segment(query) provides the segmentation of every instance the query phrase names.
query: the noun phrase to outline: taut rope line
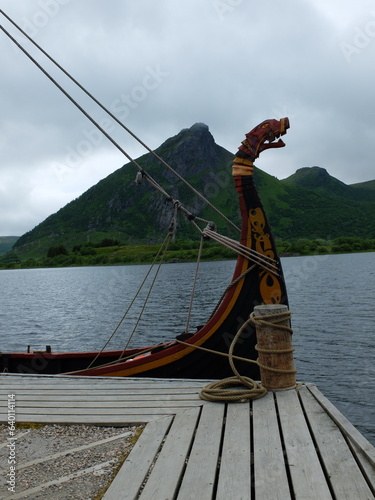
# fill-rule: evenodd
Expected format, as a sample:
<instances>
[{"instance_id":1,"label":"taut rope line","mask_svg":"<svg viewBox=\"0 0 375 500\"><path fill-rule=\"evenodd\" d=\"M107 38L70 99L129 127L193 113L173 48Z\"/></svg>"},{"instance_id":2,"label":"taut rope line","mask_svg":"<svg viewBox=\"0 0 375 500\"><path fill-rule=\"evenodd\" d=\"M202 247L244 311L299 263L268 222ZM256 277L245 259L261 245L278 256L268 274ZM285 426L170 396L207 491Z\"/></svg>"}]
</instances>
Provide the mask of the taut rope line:
<instances>
[{"instance_id":1,"label":"taut rope line","mask_svg":"<svg viewBox=\"0 0 375 500\"><path fill-rule=\"evenodd\" d=\"M87 368L87 370L90 369L95 362L106 348L112 339L119 329L125 319L146 282L149 276L161 253L163 254L159 263L158 269L152 283L151 288L148 293L147 298L148 298L150 294L157 275L160 269L160 267L172 236L171 232L169 232L161 245L157 254L154 259L138 289L128 307L114 330L104 345L91 362ZM133 330L122 353L116 362L127 360L123 356L125 351L129 344L134 334L135 330L139 323L140 317L143 313L146 303L141 312L136 325Z\"/></svg>"},{"instance_id":2,"label":"taut rope line","mask_svg":"<svg viewBox=\"0 0 375 500\"><path fill-rule=\"evenodd\" d=\"M189 329L190 321L193 305L198 275L199 267L201 259L202 252L203 246L203 237L202 235L200 242L197 259L192 289L190 299L187 318L186 322L185 333L188 333Z\"/></svg>"},{"instance_id":3,"label":"taut rope line","mask_svg":"<svg viewBox=\"0 0 375 500\"><path fill-rule=\"evenodd\" d=\"M253 322L252 315L241 327L232 342L228 353L206 348L177 339L174 342L191 348L201 350L213 354L228 358L233 371L237 377L232 377L211 383L203 389L202 398L212 401L238 401L243 402L252 399L256 399L264 395L268 392L264 387L260 390L261 384L255 382L250 378L239 375L234 365L233 360L256 364L264 369L271 371L276 371L282 373L296 373L296 370L280 370L265 366L260 365L258 361L234 355L233 352L235 346L242 333L249 323ZM225 382L225 386L237 386L244 382L248 389L239 391L234 394L234 391L221 392L223 388L220 384ZM294 348L282 350L261 349L255 344L255 349L259 352L282 354L291 352ZM124 361L134 358L134 353L131 356L123 357L111 362L100 365L95 368L109 366L118 363L119 360ZM285 315L281 321L285 321L290 316L290 311L275 315L263 316L262 318L271 319ZM150 352L158 346L151 346L135 354L139 355ZM267 325L279 328L281 326L274 323L267 323ZM258 394L262 394L257 397L252 397ZM86 369L90 370L91 365ZM163 346L163 344L158 345Z\"/></svg>"},{"instance_id":4,"label":"taut rope line","mask_svg":"<svg viewBox=\"0 0 375 500\"><path fill-rule=\"evenodd\" d=\"M0 25L0 28L13 42L47 77L82 113L125 157L139 169L139 173L157 190L166 198L166 200L177 206L178 210L186 216L186 217L201 234L203 232L194 221L194 219L202 222L209 223L209 221L198 217L192 214L169 194L164 189L164 188L143 169L136 160L131 157L99 124L95 119L91 117L75 99L50 75L11 35L4 27ZM204 200L211 206L210 202L204 198ZM222 213L215 208L215 209L220 215Z\"/></svg>"},{"instance_id":5,"label":"taut rope line","mask_svg":"<svg viewBox=\"0 0 375 500\"><path fill-rule=\"evenodd\" d=\"M126 351L138 326L143 314L152 291L158 275L164 260L164 256L165 256L172 238L172 234L169 232L164 242L165 246L160 260L155 274L145 300L142 307L141 311L138 317L131 334L129 337L127 342L119 359L121 359L124 355Z\"/></svg>"},{"instance_id":6,"label":"taut rope line","mask_svg":"<svg viewBox=\"0 0 375 500\"><path fill-rule=\"evenodd\" d=\"M266 255L260 253L244 245L237 241L225 236L218 233L206 227L203 231L203 235L204 235L220 243L224 246L231 249L240 255L257 264L267 271L279 277L278 269L276 265L276 260Z\"/></svg>"}]
</instances>

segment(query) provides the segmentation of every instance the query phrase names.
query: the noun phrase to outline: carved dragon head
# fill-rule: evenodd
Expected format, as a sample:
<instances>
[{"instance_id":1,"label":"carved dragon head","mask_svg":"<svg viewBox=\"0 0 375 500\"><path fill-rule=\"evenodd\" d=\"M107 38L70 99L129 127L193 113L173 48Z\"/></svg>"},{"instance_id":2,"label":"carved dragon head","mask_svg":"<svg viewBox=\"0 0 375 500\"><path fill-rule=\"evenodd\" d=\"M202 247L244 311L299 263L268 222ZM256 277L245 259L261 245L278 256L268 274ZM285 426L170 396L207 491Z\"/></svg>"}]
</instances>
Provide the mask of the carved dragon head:
<instances>
[{"instance_id":1,"label":"carved dragon head","mask_svg":"<svg viewBox=\"0 0 375 500\"><path fill-rule=\"evenodd\" d=\"M276 142L273 142L281 136L285 134L290 126L288 117L286 117L279 120L273 119L265 120L249 132L246 136L246 140L244 140L239 148L239 150L245 153L246 157L253 161L257 158L261 152L267 149L274 148L284 147L285 143L280 139Z\"/></svg>"}]
</instances>

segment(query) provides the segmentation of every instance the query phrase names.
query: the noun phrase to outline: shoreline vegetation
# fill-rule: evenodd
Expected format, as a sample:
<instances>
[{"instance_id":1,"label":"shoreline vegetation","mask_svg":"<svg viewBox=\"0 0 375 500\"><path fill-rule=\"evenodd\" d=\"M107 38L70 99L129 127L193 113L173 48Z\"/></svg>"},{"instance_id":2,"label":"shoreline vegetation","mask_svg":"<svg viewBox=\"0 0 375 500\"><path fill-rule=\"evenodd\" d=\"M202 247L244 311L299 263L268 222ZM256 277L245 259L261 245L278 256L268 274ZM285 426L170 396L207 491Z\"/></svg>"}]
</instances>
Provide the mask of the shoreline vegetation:
<instances>
[{"instance_id":1,"label":"shoreline vegetation","mask_svg":"<svg viewBox=\"0 0 375 500\"><path fill-rule=\"evenodd\" d=\"M13 249L0 257L0 269L14 269L93 266L116 265L147 264L153 262L160 248L160 245L123 245L118 240L105 239L97 244L91 244L77 245L70 249L63 245L53 246L49 248L45 256L22 259ZM342 237L331 240L315 239L299 239L292 241L276 240L278 251L281 257L366 252L375 251L375 238L367 239L356 237ZM185 262L193 262L197 260L199 241L184 240L171 243L163 258L164 263ZM208 240L203 247L201 261L227 260L236 258L236 252Z\"/></svg>"}]
</instances>

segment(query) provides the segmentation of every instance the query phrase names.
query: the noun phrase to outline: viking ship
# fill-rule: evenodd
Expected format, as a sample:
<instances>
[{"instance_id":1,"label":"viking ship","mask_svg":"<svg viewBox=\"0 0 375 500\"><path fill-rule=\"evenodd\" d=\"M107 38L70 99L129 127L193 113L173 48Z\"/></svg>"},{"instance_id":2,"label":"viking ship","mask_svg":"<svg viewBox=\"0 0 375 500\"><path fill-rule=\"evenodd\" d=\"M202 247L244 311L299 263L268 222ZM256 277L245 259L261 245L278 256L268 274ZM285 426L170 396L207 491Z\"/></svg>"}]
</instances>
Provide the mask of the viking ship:
<instances>
[{"instance_id":1,"label":"viking ship","mask_svg":"<svg viewBox=\"0 0 375 500\"><path fill-rule=\"evenodd\" d=\"M226 377L232 374L227 354L233 338L238 337L232 352L239 371L245 376L259 379L258 365L245 361L257 359L255 327L248 323L249 316L257 304L287 304L287 296L282 269L272 233L254 183L254 161L263 150L286 146L280 137L290 128L288 118L266 120L249 132L241 144L233 161L232 173L239 200L241 219L240 240L234 240L217 232L213 224L208 223L202 231L195 222L198 218L170 196L83 108L48 72L4 27L0 26L1 30L74 105L90 120L105 137L139 169L137 181L146 180L172 203L175 214L180 211L201 232L201 240L210 239L221 243L238 253L233 277L207 322L194 333L186 332L161 344L131 349L126 346L123 350L109 350L104 347L101 351L75 352L52 352L48 345L45 351L0 353L0 372L51 374L62 374L121 377L134 376L178 378L206 378L213 379ZM0 11L5 18L66 76L118 124L152 154L181 181L191 187L184 178L143 142L60 65L6 14ZM194 193L216 210L214 206L193 188ZM175 230L172 223L169 237Z\"/></svg>"},{"instance_id":2,"label":"viking ship","mask_svg":"<svg viewBox=\"0 0 375 500\"><path fill-rule=\"evenodd\" d=\"M52 352L48 348L44 351L17 353L0 353L0 372L86 375L91 376L122 377L128 376L178 378L220 379L232 375L226 354L233 339L241 326L247 321L255 306L262 304L288 304L285 283L280 260L266 215L255 186L253 162L264 149L286 146L279 136L285 134L290 125L287 117L279 120L271 119L263 122L246 135L246 139L242 142L233 161L232 173L238 197L241 216L241 229L240 242L218 234L209 224L203 231L203 236L221 242L238 253L233 277L220 302L205 325L201 326L195 333L186 333L164 343L141 348L120 350L106 350L90 352ZM233 353L235 357L253 360L257 358L255 327L248 323L237 340ZM246 376L259 380L258 365L241 360L236 362L237 370Z\"/></svg>"}]
</instances>

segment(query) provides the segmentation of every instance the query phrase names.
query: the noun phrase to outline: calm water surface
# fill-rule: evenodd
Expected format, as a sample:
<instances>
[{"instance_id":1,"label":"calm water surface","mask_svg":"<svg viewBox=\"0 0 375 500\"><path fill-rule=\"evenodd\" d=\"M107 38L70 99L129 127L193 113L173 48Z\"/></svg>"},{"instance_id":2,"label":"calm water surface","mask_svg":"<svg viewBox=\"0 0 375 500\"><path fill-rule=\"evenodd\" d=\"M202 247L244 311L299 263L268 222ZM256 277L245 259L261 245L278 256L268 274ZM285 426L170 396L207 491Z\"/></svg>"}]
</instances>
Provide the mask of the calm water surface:
<instances>
[{"instance_id":1,"label":"calm water surface","mask_svg":"<svg viewBox=\"0 0 375 500\"><path fill-rule=\"evenodd\" d=\"M299 381L314 383L367 438L375 444L375 346L375 314L374 309L375 287L375 253L326 256L294 257L282 259L289 294L290 308L292 312L293 342L296 349L295 358ZM9 270L0 271L1 294L0 311L0 349L4 351L34 349L50 344L55 351L100 349L112 333L133 299L148 270L148 266L117 266L49 269ZM169 264L162 268L131 345L139 346L166 340L185 330L195 264ZM190 328L193 332L195 326L205 322L233 273L235 261L201 263ZM135 301L135 308L123 323L108 348L124 348L136 322L152 279L153 273Z\"/></svg>"}]
</instances>

